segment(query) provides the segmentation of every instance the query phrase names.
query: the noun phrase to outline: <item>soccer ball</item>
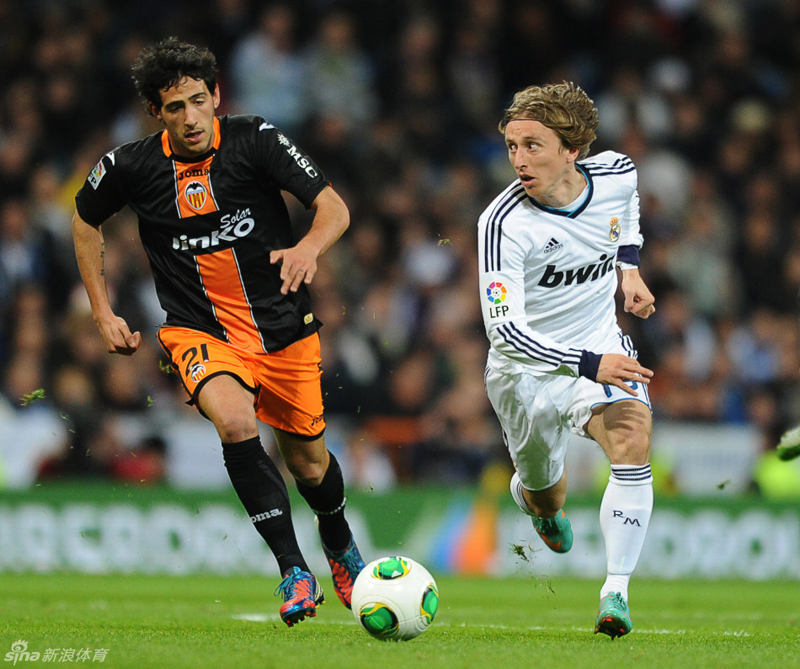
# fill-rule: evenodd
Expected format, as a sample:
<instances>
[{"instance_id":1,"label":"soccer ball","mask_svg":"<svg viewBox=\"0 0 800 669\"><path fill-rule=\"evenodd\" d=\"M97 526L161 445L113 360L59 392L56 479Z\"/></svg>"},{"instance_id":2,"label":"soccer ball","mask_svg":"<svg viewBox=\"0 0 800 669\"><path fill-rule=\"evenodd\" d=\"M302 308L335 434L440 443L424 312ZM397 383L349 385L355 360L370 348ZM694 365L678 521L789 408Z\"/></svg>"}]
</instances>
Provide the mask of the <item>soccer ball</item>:
<instances>
[{"instance_id":1,"label":"soccer ball","mask_svg":"<svg viewBox=\"0 0 800 669\"><path fill-rule=\"evenodd\" d=\"M358 576L353 586L351 602L353 614L360 626L372 636L382 640L407 640L417 637L428 629L437 613L439 597L436 582L428 570L419 563L407 557L389 555L370 562Z\"/></svg>"}]
</instances>

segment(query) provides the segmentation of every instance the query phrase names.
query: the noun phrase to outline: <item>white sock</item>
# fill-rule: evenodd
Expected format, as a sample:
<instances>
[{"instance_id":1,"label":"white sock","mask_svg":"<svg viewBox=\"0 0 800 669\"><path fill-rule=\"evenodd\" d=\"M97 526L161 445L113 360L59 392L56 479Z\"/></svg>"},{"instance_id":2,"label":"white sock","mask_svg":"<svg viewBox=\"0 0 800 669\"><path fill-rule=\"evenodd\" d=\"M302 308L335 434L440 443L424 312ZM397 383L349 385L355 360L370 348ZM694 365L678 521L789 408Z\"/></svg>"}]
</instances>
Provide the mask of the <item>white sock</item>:
<instances>
[{"instance_id":1,"label":"white sock","mask_svg":"<svg viewBox=\"0 0 800 669\"><path fill-rule=\"evenodd\" d=\"M601 589L601 598L611 592L619 592L627 601L628 597L628 583L638 561L644 542L653 506L653 491L651 469L648 464L643 466L631 465L611 465L611 474L600 506L600 526L605 542L607 562L607 578Z\"/></svg>"}]
</instances>

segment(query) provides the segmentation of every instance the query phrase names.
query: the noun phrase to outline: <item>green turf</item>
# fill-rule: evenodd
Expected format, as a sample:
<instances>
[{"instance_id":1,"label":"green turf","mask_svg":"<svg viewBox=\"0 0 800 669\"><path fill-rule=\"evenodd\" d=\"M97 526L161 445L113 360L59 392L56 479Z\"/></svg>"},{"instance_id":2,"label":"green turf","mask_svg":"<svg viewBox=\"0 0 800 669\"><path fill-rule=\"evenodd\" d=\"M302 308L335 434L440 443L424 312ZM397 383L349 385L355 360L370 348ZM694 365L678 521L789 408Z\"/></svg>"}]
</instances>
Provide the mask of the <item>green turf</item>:
<instances>
[{"instance_id":1,"label":"green turf","mask_svg":"<svg viewBox=\"0 0 800 669\"><path fill-rule=\"evenodd\" d=\"M598 582L556 578L550 580L437 578L442 602L434 625L422 637L403 643L375 641L360 629L335 597L329 580L322 580L329 598L317 617L289 629L278 620L273 579L246 577L91 576L70 574L41 575L0 573L0 658L6 658L13 642L26 640L28 651L43 653L48 649L90 650L82 663L51 656L53 665L158 668L204 667L314 669L318 668L491 667L591 667L800 667L800 582L714 582L634 581L630 606L635 628L629 636L615 640L592 634L599 587ZM41 657L38 661L19 660L15 666L33 669L47 665ZM108 649L102 664L94 655L98 649Z\"/></svg>"}]
</instances>

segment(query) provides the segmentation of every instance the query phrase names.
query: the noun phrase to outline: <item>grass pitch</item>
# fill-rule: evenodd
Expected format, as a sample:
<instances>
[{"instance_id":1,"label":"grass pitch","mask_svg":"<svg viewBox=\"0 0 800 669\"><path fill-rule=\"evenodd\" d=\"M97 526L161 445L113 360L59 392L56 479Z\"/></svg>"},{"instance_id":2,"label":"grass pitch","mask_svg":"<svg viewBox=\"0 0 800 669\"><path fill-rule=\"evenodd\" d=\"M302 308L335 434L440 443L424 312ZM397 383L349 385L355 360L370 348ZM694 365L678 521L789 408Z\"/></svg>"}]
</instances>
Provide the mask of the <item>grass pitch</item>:
<instances>
[{"instance_id":1,"label":"grass pitch","mask_svg":"<svg viewBox=\"0 0 800 669\"><path fill-rule=\"evenodd\" d=\"M546 666L563 668L642 667L800 667L800 582L683 581L634 581L630 592L634 632L615 641L592 633L600 583L570 579L491 579L437 577L442 601L434 625L422 637L402 643L376 641L358 628L351 613L340 605L329 580L322 579L328 599L316 617L289 629L278 618L279 600L271 595L277 581L257 577L24 574L0 573L0 655L8 665L33 669L46 662L88 666L152 668L322 668L487 667ZM39 655L9 654L25 642L25 652Z\"/></svg>"}]
</instances>

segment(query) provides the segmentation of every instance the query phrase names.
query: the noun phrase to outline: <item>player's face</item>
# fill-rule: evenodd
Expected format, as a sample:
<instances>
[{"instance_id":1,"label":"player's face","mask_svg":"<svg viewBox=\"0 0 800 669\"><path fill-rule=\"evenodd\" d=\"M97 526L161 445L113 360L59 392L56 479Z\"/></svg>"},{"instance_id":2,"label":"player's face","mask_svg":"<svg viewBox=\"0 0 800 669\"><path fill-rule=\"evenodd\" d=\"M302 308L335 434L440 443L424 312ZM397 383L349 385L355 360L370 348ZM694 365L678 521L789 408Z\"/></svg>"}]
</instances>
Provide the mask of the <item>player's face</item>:
<instances>
[{"instance_id":1,"label":"player's face","mask_svg":"<svg viewBox=\"0 0 800 669\"><path fill-rule=\"evenodd\" d=\"M218 87L211 93L204 81L185 77L175 85L161 92L162 106L158 110L151 106L154 116L165 125L172 149L178 156L193 157L203 154L210 148L214 139L214 116L220 100Z\"/></svg>"},{"instance_id":2,"label":"player's face","mask_svg":"<svg viewBox=\"0 0 800 669\"><path fill-rule=\"evenodd\" d=\"M527 194L543 204L550 206L561 206L572 201L561 202L567 196L568 177L574 174L574 163L579 153L579 149L568 149L563 146L559 137L555 132L538 121L526 119L511 120L506 126L505 135L509 158Z\"/></svg>"}]
</instances>

